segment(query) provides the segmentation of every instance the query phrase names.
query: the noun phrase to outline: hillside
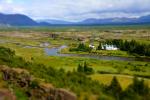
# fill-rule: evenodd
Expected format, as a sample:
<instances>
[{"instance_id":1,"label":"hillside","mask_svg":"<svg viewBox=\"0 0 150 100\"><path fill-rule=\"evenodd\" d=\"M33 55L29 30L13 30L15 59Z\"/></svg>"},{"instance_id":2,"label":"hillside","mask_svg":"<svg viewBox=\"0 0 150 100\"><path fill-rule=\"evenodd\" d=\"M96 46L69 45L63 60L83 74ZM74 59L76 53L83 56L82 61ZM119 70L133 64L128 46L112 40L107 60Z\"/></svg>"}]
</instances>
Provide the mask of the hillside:
<instances>
[{"instance_id":1,"label":"hillside","mask_svg":"<svg viewBox=\"0 0 150 100\"><path fill-rule=\"evenodd\" d=\"M79 24L98 24L96 25L100 24L102 25L105 24L115 24L113 25L119 24L117 25L121 24L125 25L124 24L130 25L128 24L150 24L150 15L146 15L148 16L142 16L138 18L125 18L127 17L120 18L116 18L118 17L114 18L98 19L93 18L87 19L83 21L79 22Z\"/></svg>"},{"instance_id":2,"label":"hillside","mask_svg":"<svg viewBox=\"0 0 150 100\"><path fill-rule=\"evenodd\" d=\"M8 86L13 85L15 86L11 87L12 91L13 89L13 93L9 93L9 90L11 89L4 89L8 91L6 92L2 91L2 93L0 90L0 97L5 97L5 99L7 95L10 95L8 99L6 100L20 100L24 98L19 98L17 94L14 92L17 91L13 88L17 87L20 88L20 92L26 91L26 96L32 100L34 99L39 100L48 100L48 98L51 98L51 100L59 99L60 100L76 100L76 96L75 94L68 91L64 89L57 88L57 90L52 84L48 83L45 83L34 77L30 75L30 73L26 70L18 68L10 68L6 66L1 66L0 64L0 74L4 75L3 76L0 80L5 81L5 85L8 81L9 82Z\"/></svg>"},{"instance_id":3,"label":"hillside","mask_svg":"<svg viewBox=\"0 0 150 100\"><path fill-rule=\"evenodd\" d=\"M49 25L49 24L45 22L44 24L44 22L38 23L29 17L25 15L19 14L4 14L0 13L0 25L15 26L45 26Z\"/></svg>"}]
</instances>

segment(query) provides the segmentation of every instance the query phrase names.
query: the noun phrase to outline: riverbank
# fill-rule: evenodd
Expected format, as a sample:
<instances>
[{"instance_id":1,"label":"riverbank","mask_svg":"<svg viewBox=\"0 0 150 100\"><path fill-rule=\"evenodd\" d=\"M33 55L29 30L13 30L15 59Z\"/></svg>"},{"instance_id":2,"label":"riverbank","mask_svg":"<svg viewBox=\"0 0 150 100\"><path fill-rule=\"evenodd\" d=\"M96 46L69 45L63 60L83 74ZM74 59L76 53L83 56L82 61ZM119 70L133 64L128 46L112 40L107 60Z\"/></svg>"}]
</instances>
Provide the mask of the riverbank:
<instances>
[{"instance_id":1,"label":"riverbank","mask_svg":"<svg viewBox=\"0 0 150 100\"><path fill-rule=\"evenodd\" d=\"M125 57L135 57L133 55L129 55L127 52L118 50L117 51L115 50L116 51L112 50L92 50L91 52L87 52L75 51L71 51L70 53L69 49L70 49L68 46L67 48L61 49L62 50L58 53L67 54L90 54L94 55L107 56L112 56Z\"/></svg>"},{"instance_id":2,"label":"riverbank","mask_svg":"<svg viewBox=\"0 0 150 100\"><path fill-rule=\"evenodd\" d=\"M143 56L133 55L130 54L124 51L118 50L92 50L91 52L87 52L75 51L71 51L70 53L69 49L71 48L67 47L68 48L64 48L59 51L60 54L65 54L76 55L74 54L82 56L83 54L83 57L87 55L91 56L102 57L108 57L106 56L110 57L114 57L114 61L116 56L117 59L117 57L120 58L118 57L123 58L124 57L125 58L134 59L138 61L141 61L139 60L144 61L150 62L148 61L150 61L150 57Z\"/></svg>"}]
</instances>

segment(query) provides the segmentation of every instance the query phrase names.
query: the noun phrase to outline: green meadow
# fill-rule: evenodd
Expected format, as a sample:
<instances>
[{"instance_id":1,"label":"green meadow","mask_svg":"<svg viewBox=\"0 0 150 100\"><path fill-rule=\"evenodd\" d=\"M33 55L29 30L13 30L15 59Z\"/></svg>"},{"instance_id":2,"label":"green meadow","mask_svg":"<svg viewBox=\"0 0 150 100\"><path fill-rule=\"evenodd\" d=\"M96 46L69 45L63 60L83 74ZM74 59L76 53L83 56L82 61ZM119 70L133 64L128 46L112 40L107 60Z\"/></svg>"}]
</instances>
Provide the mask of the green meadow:
<instances>
[{"instance_id":1,"label":"green meadow","mask_svg":"<svg viewBox=\"0 0 150 100\"><path fill-rule=\"evenodd\" d=\"M59 53L68 54L86 54L90 55L96 52L96 55L103 56L103 55L108 56L132 57L134 58L135 56L125 51L117 50L118 51L97 50L93 50L90 52L75 51L71 52L69 50L70 48L75 47L80 43L83 42L88 46L90 43L92 37L95 37L93 41L94 45L98 47L99 41L103 41L107 39L116 39L131 40L133 39L139 42L139 43L150 44L150 25L145 26L145 25L140 26L135 26L79 26L75 26L65 27L61 26L57 27L23 27L15 28L17 27L11 28L0 28L0 46L4 47L9 48L14 51L15 51L16 55L22 57L26 61L33 63L39 64L43 64L47 68L51 67L57 69L63 69L67 72L74 72L77 68L79 64L83 64L85 61L95 72L91 75L86 75L93 80L105 85L109 85L114 76L116 76L123 90L125 90L132 82L134 76L144 79L146 84L150 87L150 62L138 61L132 61L102 60L83 57L78 57L72 56L68 57L54 56L47 55L45 52L45 48L54 48L59 47L63 45L67 45L67 48L62 49ZM79 100L83 100L89 93L82 92L79 97ZM89 100L96 100L97 96L91 95ZM49 46L44 47L39 46L43 43L49 43ZM18 93L19 89L16 89L16 95L24 95ZM3 85L1 82L0 86ZM56 37L51 36L53 35L56 36Z\"/></svg>"}]
</instances>

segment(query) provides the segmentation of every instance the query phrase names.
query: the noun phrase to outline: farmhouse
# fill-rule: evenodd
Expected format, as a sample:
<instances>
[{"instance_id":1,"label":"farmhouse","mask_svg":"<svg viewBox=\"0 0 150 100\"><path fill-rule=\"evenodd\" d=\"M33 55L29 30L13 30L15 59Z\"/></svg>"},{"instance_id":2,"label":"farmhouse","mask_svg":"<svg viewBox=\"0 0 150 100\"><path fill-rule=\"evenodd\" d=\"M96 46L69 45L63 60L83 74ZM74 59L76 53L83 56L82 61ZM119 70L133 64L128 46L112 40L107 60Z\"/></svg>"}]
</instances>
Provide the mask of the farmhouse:
<instances>
[{"instance_id":1,"label":"farmhouse","mask_svg":"<svg viewBox=\"0 0 150 100\"><path fill-rule=\"evenodd\" d=\"M106 45L102 44L102 49L105 50L118 50L118 49L115 45L111 45L105 44Z\"/></svg>"}]
</instances>

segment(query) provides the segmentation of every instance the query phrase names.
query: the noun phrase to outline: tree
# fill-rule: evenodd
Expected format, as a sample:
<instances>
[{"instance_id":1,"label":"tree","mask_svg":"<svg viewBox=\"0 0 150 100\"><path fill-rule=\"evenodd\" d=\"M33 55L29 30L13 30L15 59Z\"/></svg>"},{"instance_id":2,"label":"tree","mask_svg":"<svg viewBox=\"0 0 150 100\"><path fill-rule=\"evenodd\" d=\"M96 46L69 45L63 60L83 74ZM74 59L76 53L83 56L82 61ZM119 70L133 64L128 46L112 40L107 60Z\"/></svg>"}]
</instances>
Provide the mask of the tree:
<instances>
[{"instance_id":1,"label":"tree","mask_svg":"<svg viewBox=\"0 0 150 100\"><path fill-rule=\"evenodd\" d=\"M133 85L132 83L131 87L133 90L135 92L140 95L146 95L149 91L148 86L144 84L144 80L143 79L139 79L136 77L134 77L133 81Z\"/></svg>"},{"instance_id":2,"label":"tree","mask_svg":"<svg viewBox=\"0 0 150 100\"><path fill-rule=\"evenodd\" d=\"M94 72L94 70L90 67L88 65L85 61L84 64L84 72L87 74L93 74Z\"/></svg>"},{"instance_id":3,"label":"tree","mask_svg":"<svg viewBox=\"0 0 150 100\"><path fill-rule=\"evenodd\" d=\"M100 42L97 48L97 50L102 50L102 44Z\"/></svg>"},{"instance_id":4,"label":"tree","mask_svg":"<svg viewBox=\"0 0 150 100\"><path fill-rule=\"evenodd\" d=\"M146 98L150 98L150 91L148 85L146 85L143 79L139 79L136 77L133 78L133 83L127 87L127 89L123 92L122 97L123 98L125 98L122 100L149 100Z\"/></svg>"},{"instance_id":5,"label":"tree","mask_svg":"<svg viewBox=\"0 0 150 100\"><path fill-rule=\"evenodd\" d=\"M119 99L121 95L122 89L116 77L113 77L113 78L110 85L107 87L107 91L112 95L118 100L119 100Z\"/></svg>"},{"instance_id":6,"label":"tree","mask_svg":"<svg viewBox=\"0 0 150 100\"><path fill-rule=\"evenodd\" d=\"M85 72L88 71L88 66L86 62L84 62L84 70Z\"/></svg>"},{"instance_id":7,"label":"tree","mask_svg":"<svg viewBox=\"0 0 150 100\"><path fill-rule=\"evenodd\" d=\"M87 46L83 43L81 43L75 48L71 48L68 50L73 51L78 51L87 52L91 52L92 48L91 48Z\"/></svg>"},{"instance_id":8,"label":"tree","mask_svg":"<svg viewBox=\"0 0 150 100\"><path fill-rule=\"evenodd\" d=\"M80 63L78 66L77 71L81 73L87 74L90 75L88 74L93 74L94 72L94 70L90 67L88 65L85 61L83 67Z\"/></svg>"},{"instance_id":9,"label":"tree","mask_svg":"<svg viewBox=\"0 0 150 100\"><path fill-rule=\"evenodd\" d=\"M142 44L134 40L129 41L125 40L124 41L119 39L116 39L112 40L107 40L106 39L105 44L117 46L115 47L120 48L120 50L124 51L128 51L126 52L133 54L137 54L141 56L143 55L146 56L150 56L150 45L144 44Z\"/></svg>"},{"instance_id":10,"label":"tree","mask_svg":"<svg viewBox=\"0 0 150 100\"><path fill-rule=\"evenodd\" d=\"M79 64L77 70L79 72L84 72L84 69L81 64Z\"/></svg>"}]
</instances>

